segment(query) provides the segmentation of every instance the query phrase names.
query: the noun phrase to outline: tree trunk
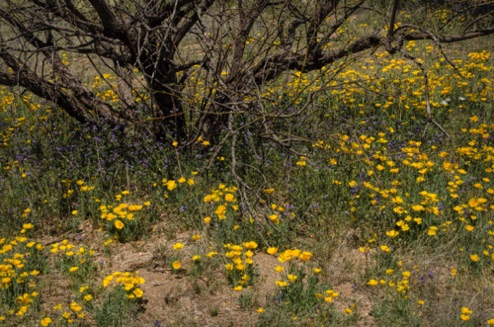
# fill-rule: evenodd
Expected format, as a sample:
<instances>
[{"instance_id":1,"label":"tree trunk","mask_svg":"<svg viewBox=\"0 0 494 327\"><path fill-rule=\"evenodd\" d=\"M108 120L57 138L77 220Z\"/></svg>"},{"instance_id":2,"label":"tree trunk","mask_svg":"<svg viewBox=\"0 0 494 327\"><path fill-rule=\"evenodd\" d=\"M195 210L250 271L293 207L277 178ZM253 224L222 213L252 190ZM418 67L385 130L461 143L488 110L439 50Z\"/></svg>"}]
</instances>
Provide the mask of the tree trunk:
<instances>
[{"instance_id":1,"label":"tree trunk","mask_svg":"<svg viewBox=\"0 0 494 327\"><path fill-rule=\"evenodd\" d=\"M160 74L152 79L148 79L154 105L153 120L154 118L153 128L153 132L157 140L163 141L168 140L172 140L180 142L187 138L186 130L185 117L180 94L177 89L177 80L175 74L166 73Z\"/></svg>"}]
</instances>

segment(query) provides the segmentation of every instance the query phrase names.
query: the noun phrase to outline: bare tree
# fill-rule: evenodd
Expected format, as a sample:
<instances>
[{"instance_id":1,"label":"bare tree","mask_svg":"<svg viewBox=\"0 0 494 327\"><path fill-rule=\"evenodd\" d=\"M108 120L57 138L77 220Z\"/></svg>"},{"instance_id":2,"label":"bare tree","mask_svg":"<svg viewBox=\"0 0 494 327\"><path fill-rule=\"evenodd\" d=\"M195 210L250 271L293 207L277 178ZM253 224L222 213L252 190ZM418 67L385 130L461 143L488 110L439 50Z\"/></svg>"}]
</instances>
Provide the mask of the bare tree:
<instances>
[{"instance_id":1,"label":"bare tree","mask_svg":"<svg viewBox=\"0 0 494 327\"><path fill-rule=\"evenodd\" d=\"M492 2L448 0L437 2L388 0L378 5L375 0L321 0L317 1L263 0L3 0L0 6L0 84L21 87L56 104L80 122L118 126L124 129L130 126L142 127L158 139L192 143L199 135L213 135L222 129L234 140L238 132L250 124L258 124L262 135L285 146L289 142L270 125L269 120L293 117L307 109L305 105L295 112L280 110L269 114L263 104L262 91L264 86L277 80L284 73L291 70L306 72L323 68L354 54L381 47L392 53L402 52L404 43L413 40L432 40L438 45L494 34ZM114 90L119 96L119 106L112 105L100 99L86 84L73 67L64 63L62 52L72 53L75 59L83 56L97 74L109 69L118 76L118 87ZM396 27L401 7L413 3L414 11L427 10L432 6L443 6L452 12L451 19L443 23L405 24ZM353 39L344 39L337 32L354 17L370 11L384 23L378 28L362 32ZM190 78L191 71L199 72L211 91L192 112L184 104L188 96L186 86L194 82ZM135 102L135 94L149 94L150 101ZM447 27L454 23L463 25L452 34ZM138 113L144 110L151 119L142 122ZM255 46L248 46L250 38L259 35Z\"/></svg>"}]
</instances>

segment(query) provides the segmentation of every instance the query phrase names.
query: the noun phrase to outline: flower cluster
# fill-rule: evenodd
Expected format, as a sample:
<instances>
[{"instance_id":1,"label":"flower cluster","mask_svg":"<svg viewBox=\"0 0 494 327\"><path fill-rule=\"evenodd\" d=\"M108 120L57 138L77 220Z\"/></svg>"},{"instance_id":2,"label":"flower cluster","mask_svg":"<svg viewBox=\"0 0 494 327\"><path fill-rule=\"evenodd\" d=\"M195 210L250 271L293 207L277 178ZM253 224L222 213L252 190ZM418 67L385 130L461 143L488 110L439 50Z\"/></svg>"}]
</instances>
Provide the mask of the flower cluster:
<instances>
[{"instance_id":1,"label":"flower cluster","mask_svg":"<svg viewBox=\"0 0 494 327\"><path fill-rule=\"evenodd\" d=\"M37 303L39 297L38 286L38 277L41 272L39 266L45 264L45 260L42 255L43 245L24 236L18 236L10 240L4 238L0 238L0 299L7 299L13 297L12 301L8 301L5 305L0 308L0 321L5 320L8 315L13 319L22 319L33 305Z\"/></svg>"},{"instance_id":2,"label":"flower cluster","mask_svg":"<svg viewBox=\"0 0 494 327\"><path fill-rule=\"evenodd\" d=\"M255 276L254 262L253 258L254 256L254 251L258 246L257 242L252 241L248 242L243 242L242 245L229 244L225 244L224 247L226 251L224 255L226 260L225 269L227 277L232 285L234 285L234 290L240 291L245 287L251 285Z\"/></svg>"},{"instance_id":3,"label":"flower cluster","mask_svg":"<svg viewBox=\"0 0 494 327\"><path fill-rule=\"evenodd\" d=\"M142 298L144 293L138 285L142 285L146 282L143 277L139 276L138 272L115 272L109 275L104 278L102 284L104 288L108 287L113 283L116 287L120 287L124 289L127 293L127 299L138 299Z\"/></svg>"},{"instance_id":4,"label":"flower cluster","mask_svg":"<svg viewBox=\"0 0 494 327\"><path fill-rule=\"evenodd\" d=\"M227 214L229 210L238 211L238 207L237 200L235 196L237 189L235 186L228 187L224 184L220 184L217 189L212 189L210 194L206 195L203 200L206 203L214 204L215 208L214 213L219 220L223 220L227 218Z\"/></svg>"},{"instance_id":5,"label":"flower cluster","mask_svg":"<svg viewBox=\"0 0 494 327\"><path fill-rule=\"evenodd\" d=\"M122 230L125 226L124 220L131 224L135 219L135 214L143 209L143 207L150 206L150 202L147 201L142 204L130 203L125 202L121 202L115 205L101 205L99 209L101 213L101 218L111 223L116 230ZM116 195L117 201L121 201L125 195L127 195L131 192L127 191L123 191L122 193Z\"/></svg>"}]
</instances>

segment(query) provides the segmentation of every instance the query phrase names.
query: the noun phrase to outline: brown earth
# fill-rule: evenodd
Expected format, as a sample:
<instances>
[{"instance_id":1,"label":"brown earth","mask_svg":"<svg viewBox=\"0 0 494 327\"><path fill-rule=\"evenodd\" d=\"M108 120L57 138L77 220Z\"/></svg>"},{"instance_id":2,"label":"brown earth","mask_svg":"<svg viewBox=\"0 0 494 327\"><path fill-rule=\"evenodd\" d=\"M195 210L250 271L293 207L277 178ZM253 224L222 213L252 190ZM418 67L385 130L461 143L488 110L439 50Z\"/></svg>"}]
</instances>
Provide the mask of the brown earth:
<instances>
[{"instance_id":1,"label":"brown earth","mask_svg":"<svg viewBox=\"0 0 494 327\"><path fill-rule=\"evenodd\" d=\"M275 282L279 274L273 268L280 264L275 256L257 252L253 258L259 273L258 279L250 289L244 291L254 295L254 305L242 309L239 299L241 292L237 292L232 289L219 266L195 278L185 268L175 273L170 268L170 255L174 254L173 245L177 242L185 243L185 247L180 252L181 258L190 258L193 254L190 249L192 232L176 235L173 240L169 240L163 235L156 234L147 240L122 244L117 242L110 248L111 255L105 254L102 249L105 234L99 230L94 230L88 225L83 233L66 238L71 242L97 245L94 259L99 265L99 278L116 271L137 271L146 281L142 287L144 294L143 312L133 322L129 322L129 326L215 326L219 327L254 326L258 316L256 309L267 305L274 295L276 289ZM337 310L341 312L351 303L355 303L355 310L359 316L356 326L374 326L373 317L369 315L371 308L371 301L366 291L355 286L355 282L364 270L367 263L367 257L357 250L343 246L338 249L338 254L331 258L322 268L327 272L328 278L340 296L334 303ZM62 275L50 274L47 278L45 285L49 286L48 295L49 300L43 305L48 311L57 303L67 302L66 294L70 294L70 283ZM190 260L181 260L183 267L188 267L192 264ZM46 245L61 240L57 239L45 242Z\"/></svg>"}]
</instances>

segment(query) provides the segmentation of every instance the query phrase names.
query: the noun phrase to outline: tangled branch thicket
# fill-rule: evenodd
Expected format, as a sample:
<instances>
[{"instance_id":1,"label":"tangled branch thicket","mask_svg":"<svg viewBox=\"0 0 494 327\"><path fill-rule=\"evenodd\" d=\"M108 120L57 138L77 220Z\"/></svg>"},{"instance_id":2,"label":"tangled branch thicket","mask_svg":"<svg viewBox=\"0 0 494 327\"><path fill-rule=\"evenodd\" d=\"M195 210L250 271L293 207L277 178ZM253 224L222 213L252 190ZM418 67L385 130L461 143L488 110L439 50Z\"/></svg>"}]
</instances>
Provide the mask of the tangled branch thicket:
<instances>
[{"instance_id":1,"label":"tangled branch thicket","mask_svg":"<svg viewBox=\"0 0 494 327\"><path fill-rule=\"evenodd\" d=\"M0 6L0 84L12 87L18 86L54 103L80 122L100 126L106 124L118 129L152 137L160 141L177 142L184 146L194 144L198 138L206 138L217 145L215 156L225 144L231 145L234 158L239 135L254 153L261 151L259 144L267 139L289 149L295 141L306 139L296 131L307 129L306 123L314 112L312 102L331 87L335 87L333 78L346 62L359 59L356 55L381 47L392 53L400 53L412 60L403 50L407 43L414 40L432 40L438 45L494 34L493 3L484 1L387 1L365 0L347 1L335 0L313 1L224 0L168 1L144 0L88 0L4 0ZM308 98L301 99L302 91L289 99L272 99L271 86L286 82L287 75L314 72ZM97 84L106 84L108 96L103 97L89 85L88 72L97 76ZM425 20L431 10L449 11L448 19ZM375 21L364 28L356 28L356 22L364 20L371 12ZM80 65L67 65L67 55ZM412 7L414 16L400 17ZM111 76L116 76L116 83L112 82Z\"/></svg>"}]
</instances>

